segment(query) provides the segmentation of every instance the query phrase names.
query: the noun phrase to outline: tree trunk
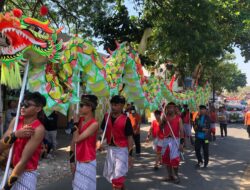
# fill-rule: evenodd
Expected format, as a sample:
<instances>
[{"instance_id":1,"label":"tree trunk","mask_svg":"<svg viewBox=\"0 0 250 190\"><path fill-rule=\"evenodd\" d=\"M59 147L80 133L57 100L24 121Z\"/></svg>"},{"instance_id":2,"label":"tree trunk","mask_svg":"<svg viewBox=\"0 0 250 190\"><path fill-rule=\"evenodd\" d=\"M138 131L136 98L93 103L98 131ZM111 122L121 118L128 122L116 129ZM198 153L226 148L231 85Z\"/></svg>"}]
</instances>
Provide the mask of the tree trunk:
<instances>
[{"instance_id":1,"label":"tree trunk","mask_svg":"<svg viewBox=\"0 0 250 190\"><path fill-rule=\"evenodd\" d=\"M0 12L3 12L4 10L4 8L5 0L0 0Z\"/></svg>"}]
</instances>

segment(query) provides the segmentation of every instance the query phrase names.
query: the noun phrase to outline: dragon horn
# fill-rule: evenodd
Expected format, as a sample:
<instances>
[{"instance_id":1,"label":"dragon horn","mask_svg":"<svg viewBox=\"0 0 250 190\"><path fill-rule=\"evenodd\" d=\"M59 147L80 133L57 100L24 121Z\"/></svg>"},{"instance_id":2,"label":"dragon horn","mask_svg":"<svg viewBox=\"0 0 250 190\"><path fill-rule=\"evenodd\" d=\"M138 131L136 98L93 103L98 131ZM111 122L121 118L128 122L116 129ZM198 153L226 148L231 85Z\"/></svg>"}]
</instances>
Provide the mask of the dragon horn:
<instances>
[{"instance_id":1,"label":"dragon horn","mask_svg":"<svg viewBox=\"0 0 250 190\"><path fill-rule=\"evenodd\" d=\"M104 63L105 66L108 60L108 58L107 58L103 56L101 57Z\"/></svg>"},{"instance_id":2,"label":"dragon horn","mask_svg":"<svg viewBox=\"0 0 250 190\"><path fill-rule=\"evenodd\" d=\"M112 51L108 48L109 49L107 49L110 55L114 52Z\"/></svg>"},{"instance_id":3,"label":"dragon horn","mask_svg":"<svg viewBox=\"0 0 250 190\"><path fill-rule=\"evenodd\" d=\"M120 46L119 42L116 40L115 39L115 43L117 47L116 46L117 50Z\"/></svg>"},{"instance_id":4,"label":"dragon horn","mask_svg":"<svg viewBox=\"0 0 250 190\"><path fill-rule=\"evenodd\" d=\"M60 27L57 31L56 29L56 33L58 34L62 31L64 27Z\"/></svg>"}]
</instances>

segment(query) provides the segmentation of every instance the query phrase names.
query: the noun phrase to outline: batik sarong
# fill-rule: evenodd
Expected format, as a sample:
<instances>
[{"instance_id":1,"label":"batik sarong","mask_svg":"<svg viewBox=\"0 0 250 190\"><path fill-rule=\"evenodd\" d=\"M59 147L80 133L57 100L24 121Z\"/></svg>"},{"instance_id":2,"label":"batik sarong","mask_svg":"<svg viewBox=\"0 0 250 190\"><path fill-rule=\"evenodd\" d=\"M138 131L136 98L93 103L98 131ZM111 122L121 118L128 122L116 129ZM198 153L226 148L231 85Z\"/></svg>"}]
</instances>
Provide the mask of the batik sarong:
<instances>
[{"instance_id":1,"label":"batik sarong","mask_svg":"<svg viewBox=\"0 0 250 190\"><path fill-rule=\"evenodd\" d=\"M126 147L124 148L109 146L105 163L104 168L103 174L106 179L116 187L123 187L125 181L125 177L128 171L128 148Z\"/></svg>"},{"instance_id":2,"label":"batik sarong","mask_svg":"<svg viewBox=\"0 0 250 190\"><path fill-rule=\"evenodd\" d=\"M192 129L190 124L184 124L184 133L185 137L191 137L192 135L192 131L191 133Z\"/></svg>"},{"instance_id":3,"label":"batik sarong","mask_svg":"<svg viewBox=\"0 0 250 190\"><path fill-rule=\"evenodd\" d=\"M76 165L76 169L72 186L73 186L73 190L96 190L96 160L86 163L77 162Z\"/></svg>"},{"instance_id":4,"label":"batik sarong","mask_svg":"<svg viewBox=\"0 0 250 190\"><path fill-rule=\"evenodd\" d=\"M12 190L36 190L37 181L37 177L38 175L37 171L32 171L28 172L25 172L20 176L11 189Z\"/></svg>"}]
</instances>

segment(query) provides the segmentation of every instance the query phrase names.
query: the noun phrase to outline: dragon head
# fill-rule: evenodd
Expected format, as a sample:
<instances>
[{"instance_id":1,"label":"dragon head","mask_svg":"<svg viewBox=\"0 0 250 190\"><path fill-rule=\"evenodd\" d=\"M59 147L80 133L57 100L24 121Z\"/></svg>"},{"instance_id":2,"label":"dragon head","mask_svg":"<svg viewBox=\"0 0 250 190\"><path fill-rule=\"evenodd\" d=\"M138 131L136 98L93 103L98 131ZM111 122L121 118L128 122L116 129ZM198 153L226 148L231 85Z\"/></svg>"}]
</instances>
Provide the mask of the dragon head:
<instances>
[{"instance_id":1,"label":"dragon head","mask_svg":"<svg viewBox=\"0 0 250 190\"><path fill-rule=\"evenodd\" d=\"M16 17L12 12L4 14L0 14L0 32L1 36L0 51L0 57L1 61L6 62L12 62L21 59L23 54L25 58L37 57L29 54L34 53L34 52L41 57L44 57L50 61L54 62L58 59L60 55L58 55L62 46L62 42L57 42L57 35L61 30L56 31L49 26L49 21L42 22L36 19L30 17L22 16L21 14L20 18ZM39 61L37 59L33 61Z\"/></svg>"}]
</instances>

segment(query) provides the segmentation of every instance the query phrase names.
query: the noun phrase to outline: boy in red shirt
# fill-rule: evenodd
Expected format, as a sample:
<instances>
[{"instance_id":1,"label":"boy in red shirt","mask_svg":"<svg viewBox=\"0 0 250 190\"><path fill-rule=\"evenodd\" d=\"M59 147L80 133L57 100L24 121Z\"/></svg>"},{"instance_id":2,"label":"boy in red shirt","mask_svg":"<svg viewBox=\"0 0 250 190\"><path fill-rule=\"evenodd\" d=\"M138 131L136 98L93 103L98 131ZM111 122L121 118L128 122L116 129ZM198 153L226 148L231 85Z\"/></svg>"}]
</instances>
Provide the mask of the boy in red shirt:
<instances>
[{"instance_id":1,"label":"boy in red shirt","mask_svg":"<svg viewBox=\"0 0 250 190\"><path fill-rule=\"evenodd\" d=\"M190 140L191 145L195 145L194 144L192 136L192 132L191 121L192 115L189 110L188 105L183 105L184 110L181 115L181 117L183 122L184 136L186 140L185 140L184 144L186 145L189 140Z\"/></svg>"},{"instance_id":2,"label":"boy in red shirt","mask_svg":"<svg viewBox=\"0 0 250 190\"><path fill-rule=\"evenodd\" d=\"M150 136L152 136L153 140L153 149L156 153L156 157L154 169L157 170L159 166L160 163L161 165L161 152L162 146L163 134L160 128L159 123L161 119L161 111L157 110L154 112L155 118L155 120L153 120L150 128L148 132L148 135L146 141L149 141Z\"/></svg>"},{"instance_id":3,"label":"boy in red shirt","mask_svg":"<svg viewBox=\"0 0 250 190\"><path fill-rule=\"evenodd\" d=\"M113 190L125 190L124 184L126 179L125 177L128 171L129 153L133 147L133 130L131 122L128 116L123 113L123 109L126 101L124 97L119 95L115 95L110 99L111 106L111 110L110 117L108 117L108 114L105 114L103 121L100 128L104 131L106 121L108 120L107 128L106 131L105 136L108 146L106 161L105 161L103 174L106 179L112 184Z\"/></svg>"},{"instance_id":4,"label":"boy in red shirt","mask_svg":"<svg viewBox=\"0 0 250 190\"><path fill-rule=\"evenodd\" d=\"M163 131L164 136L161 154L162 154L162 161L164 165L166 165L168 172L168 177L163 181L172 181L177 184L180 183L180 179L178 173L178 172L180 160L179 154L180 156L180 151L183 151L184 137L183 125L181 117L177 115L175 110L176 106L174 102L169 102L167 105L163 119L161 121L160 126Z\"/></svg>"},{"instance_id":5,"label":"boy in red shirt","mask_svg":"<svg viewBox=\"0 0 250 190\"><path fill-rule=\"evenodd\" d=\"M74 119L74 124L75 126L73 130L73 141L71 146L70 157L71 169L74 176L73 185L73 190L96 190L96 140L98 127L98 123L95 118L95 111L98 104L98 100L96 96L92 95L83 95L81 98L80 108L79 110L80 118L76 117ZM76 159L76 164L75 162Z\"/></svg>"},{"instance_id":6,"label":"boy in red shirt","mask_svg":"<svg viewBox=\"0 0 250 190\"><path fill-rule=\"evenodd\" d=\"M210 127L211 137L212 137L211 140L214 141L216 140L216 135L215 137L216 131L216 122L217 118L215 109L216 108L212 107L210 109L209 115L211 124L210 122L210 125L211 129Z\"/></svg>"},{"instance_id":7,"label":"boy in red shirt","mask_svg":"<svg viewBox=\"0 0 250 190\"><path fill-rule=\"evenodd\" d=\"M46 104L46 100L38 91L33 93L28 93L25 95L23 103L21 105L21 115L18 119L18 124L16 132L12 132L14 127L15 117L11 122L8 129L4 135L0 142L0 155L6 148L10 148L13 144L13 156L12 161L13 169L9 178L3 189L6 190L17 190L24 189L35 190L37 181L37 171L38 163L40 158L41 150L41 146L45 133L45 129L43 125L40 120L43 113L43 108Z\"/></svg>"}]
</instances>

